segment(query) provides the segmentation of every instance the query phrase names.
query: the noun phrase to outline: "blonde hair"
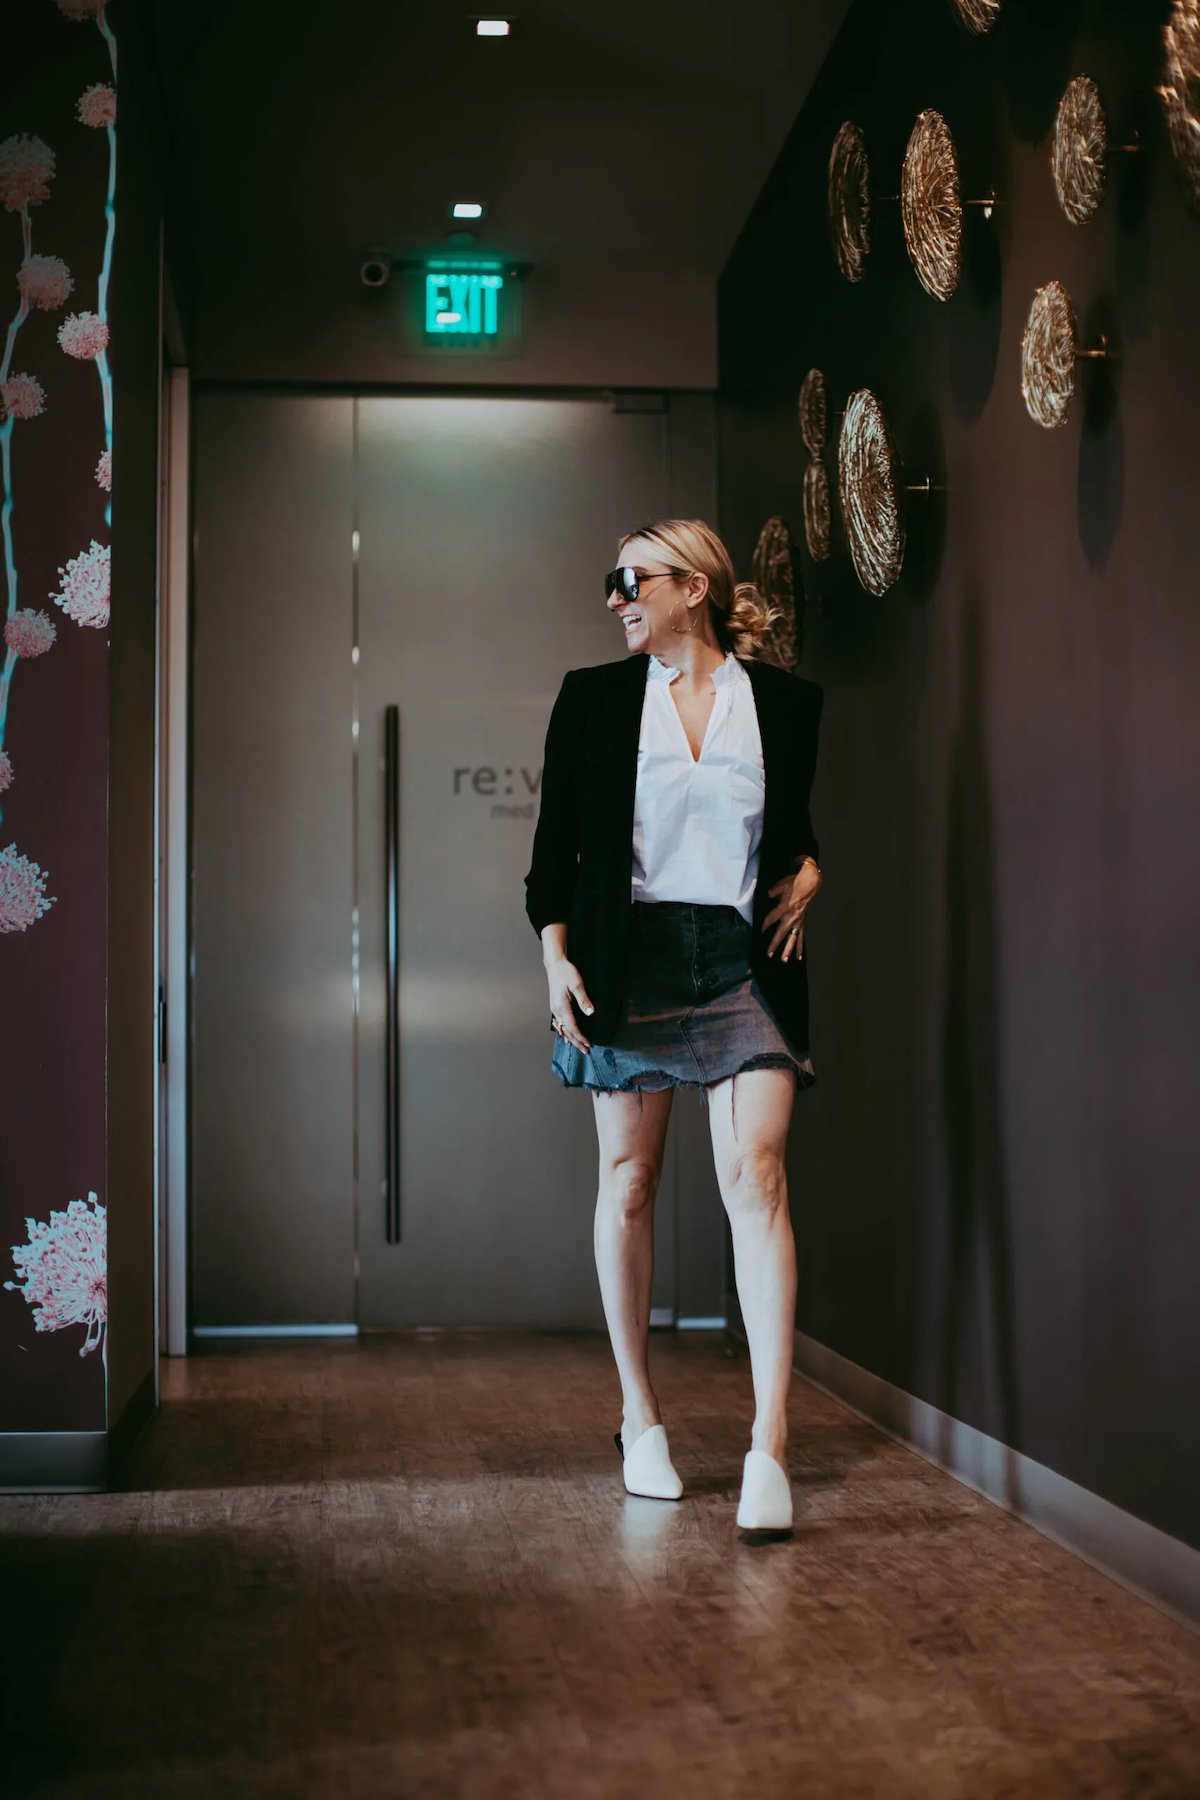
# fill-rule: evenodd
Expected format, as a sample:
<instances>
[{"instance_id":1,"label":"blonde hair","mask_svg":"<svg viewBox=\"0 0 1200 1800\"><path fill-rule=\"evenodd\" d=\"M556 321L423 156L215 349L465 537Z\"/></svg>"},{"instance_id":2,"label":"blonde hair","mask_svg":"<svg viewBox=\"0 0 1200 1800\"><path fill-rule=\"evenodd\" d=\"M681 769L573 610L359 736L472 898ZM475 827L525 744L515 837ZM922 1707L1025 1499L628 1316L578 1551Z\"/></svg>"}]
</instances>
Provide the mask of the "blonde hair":
<instances>
[{"instance_id":1,"label":"blonde hair","mask_svg":"<svg viewBox=\"0 0 1200 1800\"><path fill-rule=\"evenodd\" d=\"M783 611L769 604L753 582L735 582L733 563L726 546L717 533L702 519L672 519L659 520L628 533L620 541L620 550L636 540L656 546L675 571L704 574L708 581L707 602L716 637L721 648L740 656L756 656L762 648Z\"/></svg>"}]
</instances>

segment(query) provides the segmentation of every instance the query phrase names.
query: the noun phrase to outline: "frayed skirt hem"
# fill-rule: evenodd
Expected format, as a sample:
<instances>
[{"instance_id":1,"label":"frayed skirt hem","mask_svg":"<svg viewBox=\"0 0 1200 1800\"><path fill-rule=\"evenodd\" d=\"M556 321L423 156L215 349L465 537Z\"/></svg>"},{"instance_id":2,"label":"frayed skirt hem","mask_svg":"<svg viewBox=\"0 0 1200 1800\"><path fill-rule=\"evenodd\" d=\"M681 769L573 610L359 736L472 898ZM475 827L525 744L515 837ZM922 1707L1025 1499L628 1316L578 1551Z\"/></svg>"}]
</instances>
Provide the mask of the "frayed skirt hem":
<instances>
[{"instance_id":1,"label":"frayed skirt hem","mask_svg":"<svg viewBox=\"0 0 1200 1800\"><path fill-rule=\"evenodd\" d=\"M595 1093L660 1092L670 1088L683 1088L698 1091L706 1099L710 1087L737 1074L763 1068L782 1068L791 1070L796 1074L797 1092L805 1091L819 1083L810 1059L772 1052L757 1054L743 1060L728 1070L704 1080L679 1076L665 1070L646 1069L634 1073L617 1082L604 1082L587 1069L587 1058L578 1052L571 1060L574 1066L572 1077L568 1077L556 1061L551 1064L552 1072L561 1087L587 1090Z\"/></svg>"}]
</instances>

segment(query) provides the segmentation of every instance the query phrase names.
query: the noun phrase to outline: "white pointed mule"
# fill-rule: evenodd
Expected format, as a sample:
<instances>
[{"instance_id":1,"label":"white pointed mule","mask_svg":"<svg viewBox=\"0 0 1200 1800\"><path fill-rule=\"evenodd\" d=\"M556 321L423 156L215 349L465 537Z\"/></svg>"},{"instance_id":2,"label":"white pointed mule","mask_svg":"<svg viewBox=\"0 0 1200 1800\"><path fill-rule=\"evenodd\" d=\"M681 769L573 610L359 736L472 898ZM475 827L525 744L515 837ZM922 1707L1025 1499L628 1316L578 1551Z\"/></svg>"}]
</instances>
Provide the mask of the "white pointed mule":
<instances>
[{"instance_id":1,"label":"white pointed mule","mask_svg":"<svg viewBox=\"0 0 1200 1800\"><path fill-rule=\"evenodd\" d=\"M788 1530L793 1522L793 1506L790 1482L786 1469L767 1453L752 1449L745 1455L742 1486L736 1522L740 1528L755 1530Z\"/></svg>"},{"instance_id":2,"label":"white pointed mule","mask_svg":"<svg viewBox=\"0 0 1200 1800\"><path fill-rule=\"evenodd\" d=\"M682 1495L683 1485L671 1461L665 1427L660 1423L652 1426L635 1439L629 1450L625 1450L621 1432L614 1433L614 1440L622 1456L624 1484L629 1493L651 1498L676 1499Z\"/></svg>"}]
</instances>

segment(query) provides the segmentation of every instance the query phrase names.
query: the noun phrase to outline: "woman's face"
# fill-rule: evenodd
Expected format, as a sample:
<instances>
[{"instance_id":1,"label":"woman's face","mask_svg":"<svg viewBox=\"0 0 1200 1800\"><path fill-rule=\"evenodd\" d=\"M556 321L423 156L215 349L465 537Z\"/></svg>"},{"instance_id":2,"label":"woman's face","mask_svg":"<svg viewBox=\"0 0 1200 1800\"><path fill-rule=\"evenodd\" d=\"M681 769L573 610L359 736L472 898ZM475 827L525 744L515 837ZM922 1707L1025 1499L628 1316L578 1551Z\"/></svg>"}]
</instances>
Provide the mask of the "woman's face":
<instances>
[{"instance_id":1,"label":"woman's face","mask_svg":"<svg viewBox=\"0 0 1200 1800\"><path fill-rule=\"evenodd\" d=\"M669 650L676 635L667 620L673 609L676 622L682 626L689 622L686 612L685 579L668 574L666 561L658 546L634 539L619 551L617 566L634 567L639 577L637 601L629 601L618 588L608 597L607 604L621 624L629 651L662 655Z\"/></svg>"}]
</instances>

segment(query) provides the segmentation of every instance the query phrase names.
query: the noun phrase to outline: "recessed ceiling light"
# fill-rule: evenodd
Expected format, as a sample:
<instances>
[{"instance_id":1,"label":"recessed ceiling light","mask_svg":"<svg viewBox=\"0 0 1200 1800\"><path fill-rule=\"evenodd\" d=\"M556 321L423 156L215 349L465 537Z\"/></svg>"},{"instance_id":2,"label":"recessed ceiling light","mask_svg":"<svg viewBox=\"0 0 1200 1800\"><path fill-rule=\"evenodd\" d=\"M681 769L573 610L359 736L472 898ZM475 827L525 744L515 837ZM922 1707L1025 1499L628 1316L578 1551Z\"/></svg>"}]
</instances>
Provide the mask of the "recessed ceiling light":
<instances>
[{"instance_id":1,"label":"recessed ceiling light","mask_svg":"<svg viewBox=\"0 0 1200 1800\"><path fill-rule=\"evenodd\" d=\"M483 37L507 37L510 33L510 21L506 19L487 19L481 18L476 20L476 35Z\"/></svg>"},{"instance_id":2,"label":"recessed ceiling light","mask_svg":"<svg viewBox=\"0 0 1200 1800\"><path fill-rule=\"evenodd\" d=\"M476 202L458 202L453 204L453 217L464 219L477 219L482 218L484 210L483 204Z\"/></svg>"}]
</instances>

